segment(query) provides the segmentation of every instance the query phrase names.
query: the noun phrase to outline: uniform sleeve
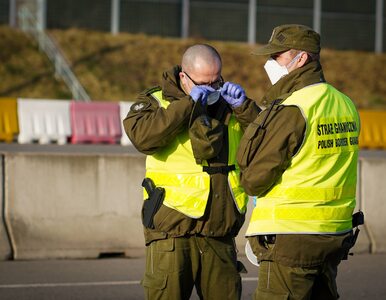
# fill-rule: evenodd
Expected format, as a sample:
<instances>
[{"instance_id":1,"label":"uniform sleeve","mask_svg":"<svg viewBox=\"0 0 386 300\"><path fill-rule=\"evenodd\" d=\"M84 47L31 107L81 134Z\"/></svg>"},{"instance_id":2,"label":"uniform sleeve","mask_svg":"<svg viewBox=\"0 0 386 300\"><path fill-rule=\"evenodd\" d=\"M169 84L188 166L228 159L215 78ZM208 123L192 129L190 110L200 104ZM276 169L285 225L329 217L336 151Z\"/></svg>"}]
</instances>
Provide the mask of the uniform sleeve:
<instances>
[{"instance_id":1,"label":"uniform sleeve","mask_svg":"<svg viewBox=\"0 0 386 300\"><path fill-rule=\"evenodd\" d=\"M261 110L258 106L254 100L247 98L241 106L234 109L235 116L238 121L240 124L243 130L245 130L247 126L255 120L257 116L261 111Z\"/></svg>"},{"instance_id":2,"label":"uniform sleeve","mask_svg":"<svg viewBox=\"0 0 386 300\"><path fill-rule=\"evenodd\" d=\"M305 120L299 108L295 106L278 106L272 110L266 120L265 129L260 130L258 125L262 124L267 115L268 109L264 110L247 129L240 144L244 148L239 150L243 157L247 157L247 162L244 161L239 163L241 170L241 183L246 191L249 195L262 196L277 182L286 168L290 165L291 159L297 152L303 141L306 125ZM249 139L253 137L260 140L253 143L245 143L245 139ZM251 130L255 135L248 136Z\"/></svg>"},{"instance_id":3,"label":"uniform sleeve","mask_svg":"<svg viewBox=\"0 0 386 300\"><path fill-rule=\"evenodd\" d=\"M172 101L166 109L160 106L159 102L150 95L141 94L136 102L132 105L127 117L123 121L124 128L127 135L137 150L145 154L153 154L159 149L169 144L182 130L187 129L190 115L193 105L193 101L187 96L178 100Z\"/></svg>"}]
</instances>

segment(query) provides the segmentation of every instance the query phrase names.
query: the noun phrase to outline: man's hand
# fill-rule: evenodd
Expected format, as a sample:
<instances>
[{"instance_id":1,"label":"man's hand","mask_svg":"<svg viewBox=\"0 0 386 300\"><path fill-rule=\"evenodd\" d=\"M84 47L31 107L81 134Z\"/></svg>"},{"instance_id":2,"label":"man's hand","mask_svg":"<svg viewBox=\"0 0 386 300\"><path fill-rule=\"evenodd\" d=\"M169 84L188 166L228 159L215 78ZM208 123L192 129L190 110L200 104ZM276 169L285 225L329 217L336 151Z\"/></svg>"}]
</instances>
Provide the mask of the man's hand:
<instances>
[{"instance_id":1,"label":"man's hand","mask_svg":"<svg viewBox=\"0 0 386 300\"><path fill-rule=\"evenodd\" d=\"M206 105L207 103L207 99L209 94L215 91L212 87L203 85L198 85L200 86L194 86L191 91L190 94L191 97L195 102L200 101L202 105Z\"/></svg>"},{"instance_id":2,"label":"man's hand","mask_svg":"<svg viewBox=\"0 0 386 300\"><path fill-rule=\"evenodd\" d=\"M245 91L244 90L240 85L230 82L225 82L222 88L221 89L221 96L234 108L241 106L244 101L245 101L246 97Z\"/></svg>"}]
</instances>

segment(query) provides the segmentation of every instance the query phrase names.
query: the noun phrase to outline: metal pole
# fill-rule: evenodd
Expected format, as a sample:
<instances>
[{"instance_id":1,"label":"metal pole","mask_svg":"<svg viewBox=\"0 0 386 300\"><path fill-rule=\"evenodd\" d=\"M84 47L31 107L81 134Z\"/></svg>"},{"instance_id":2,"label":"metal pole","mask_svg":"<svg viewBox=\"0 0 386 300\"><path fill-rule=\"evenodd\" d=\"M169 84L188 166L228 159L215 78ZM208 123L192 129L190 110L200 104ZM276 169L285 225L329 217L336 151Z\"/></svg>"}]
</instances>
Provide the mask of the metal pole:
<instances>
[{"instance_id":1,"label":"metal pole","mask_svg":"<svg viewBox=\"0 0 386 300\"><path fill-rule=\"evenodd\" d=\"M120 29L120 0L112 0L111 5L111 33L114 35L118 34Z\"/></svg>"},{"instance_id":2,"label":"metal pole","mask_svg":"<svg viewBox=\"0 0 386 300\"><path fill-rule=\"evenodd\" d=\"M382 53L383 51L383 9L384 1L382 0L377 0L376 3L376 17L375 36L375 52L378 53Z\"/></svg>"},{"instance_id":3,"label":"metal pole","mask_svg":"<svg viewBox=\"0 0 386 300\"><path fill-rule=\"evenodd\" d=\"M255 44L256 42L256 0L249 0L249 7L248 26L248 43L251 44Z\"/></svg>"},{"instance_id":4,"label":"metal pole","mask_svg":"<svg viewBox=\"0 0 386 300\"><path fill-rule=\"evenodd\" d=\"M9 26L12 27L16 27L16 0L10 0L9 13Z\"/></svg>"},{"instance_id":5,"label":"metal pole","mask_svg":"<svg viewBox=\"0 0 386 300\"><path fill-rule=\"evenodd\" d=\"M37 16L36 14L37 20L37 27L38 31L44 31L46 28L46 4L47 6L46 0L38 0L37 5L38 3L37 10Z\"/></svg>"},{"instance_id":6,"label":"metal pole","mask_svg":"<svg viewBox=\"0 0 386 300\"><path fill-rule=\"evenodd\" d=\"M313 29L320 34L321 34L321 14L322 16L321 10L322 4L322 0L314 0L313 15Z\"/></svg>"},{"instance_id":7,"label":"metal pole","mask_svg":"<svg viewBox=\"0 0 386 300\"><path fill-rule=\"evenodd\" d=\"M182 11L181 16L182 14L181 27L181 37L184 38L188 38L189 36L189 27L190 9L190 0L182 0Z\"/></svg>"}]
</instances>

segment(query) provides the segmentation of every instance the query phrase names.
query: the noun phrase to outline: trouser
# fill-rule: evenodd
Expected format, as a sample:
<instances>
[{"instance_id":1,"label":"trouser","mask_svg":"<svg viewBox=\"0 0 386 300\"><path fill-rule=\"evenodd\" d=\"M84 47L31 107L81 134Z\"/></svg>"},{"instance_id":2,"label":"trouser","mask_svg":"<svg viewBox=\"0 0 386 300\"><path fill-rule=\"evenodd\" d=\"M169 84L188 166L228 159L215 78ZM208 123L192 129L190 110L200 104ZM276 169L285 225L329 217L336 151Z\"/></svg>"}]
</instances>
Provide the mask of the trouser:
<instances>
[{"instance_id":1,"label":"trouser","mask_svg":"<svg viewBox=\"0 0 386 300\"><path fill-rule=\"evenodd\" d=\"M241 278L238 271L238 266L235 245L233 238L229 237L219 238L211 238L192 235L194 236L171 238L152 242L146 249L146 269L144 279L141 281L145 291L145 297L152 300L161 299L174 300L190 298L194 285L200 299L240 299L241 295Z\"/></svg>"},{"instance_id":2,"label":"trouser","mask_svg":"<svg viewBox=\"0 0 386 300\"><path fill-rule=\"evenodd\" d=\"M344 234L334 236L330 235L294 235L290 236L282 235L263 235L251 240L255 247L255 254L262 257L260 264L258 275L258 285L253 299L258 300L270 299L271 300L279 299L308 300L312 299L335 300L339 298L336 285L337 269L340 261L346 257L349 250L353 245L353 236L352 231ZM266 252L260 252L263 248Z\"/></svg>"},{"instance_id":3,"label":"trouser","mask_svg":"<svg viewBox=\"0 0 386 300\"><path fill-rule=\"evenodd\" d=\"M336 287L337 265L328 260L320 266L303 268L297 267L288 267L272 261L261 261L258 274L258 285L254 295L254 300L282 300L286 299L295 300L317 299L324 300L333 300L338 299L337 286Z\"/></svg>"}]
</instances>

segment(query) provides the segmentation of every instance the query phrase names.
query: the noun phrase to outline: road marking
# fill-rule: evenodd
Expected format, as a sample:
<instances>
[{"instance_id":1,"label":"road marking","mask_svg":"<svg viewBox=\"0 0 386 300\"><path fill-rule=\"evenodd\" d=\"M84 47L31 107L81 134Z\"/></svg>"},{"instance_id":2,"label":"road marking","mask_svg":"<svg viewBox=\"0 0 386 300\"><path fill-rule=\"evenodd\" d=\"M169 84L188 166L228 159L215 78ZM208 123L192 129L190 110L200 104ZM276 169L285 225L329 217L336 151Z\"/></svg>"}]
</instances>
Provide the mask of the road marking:
<instances>
[{"instance_id":1,"label":"road marking","mask_svg":"<svg viewBox=\"0 0 386 300\"><path fill-rule=\"evenodd\" d=\"M242 281L256 281L257 283L258 277L242 277Z\"/></svg>"},{"instance_id":2,"label":"road marking","mask_svg":"<svg viewBox=\"0 0 386 300\"><path fill-rule=\"evenodd\" d=\"M84 286L102 286L123 285L139 285L140 281L108 281L104 282L85 282L63 283L42 283L20 284L8 284L0 285L0 289L3 288L9 288L7 289L16 288L36 288L57 287L63 287Z\"/></svg>"},{"instance_id":3,"label":"road marking","mask_svg":"<svg viewBox=\"0 0 386 300\"><path fill-rule=\"evenodd\" d=\"M0 289L7 289L28 288L42 288L59 287L63 287L86 286L106 286L129 285L139 285L141 281L104 281L102 282L85 282L63 283L41 283L19 284L0 284ZM258 277L242 277L242 281L257 281Z\"/></svg>"}]
</instances>

